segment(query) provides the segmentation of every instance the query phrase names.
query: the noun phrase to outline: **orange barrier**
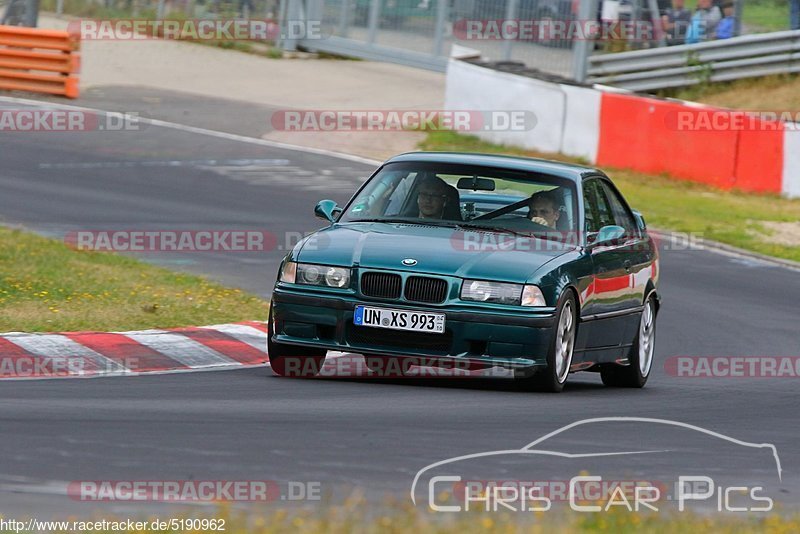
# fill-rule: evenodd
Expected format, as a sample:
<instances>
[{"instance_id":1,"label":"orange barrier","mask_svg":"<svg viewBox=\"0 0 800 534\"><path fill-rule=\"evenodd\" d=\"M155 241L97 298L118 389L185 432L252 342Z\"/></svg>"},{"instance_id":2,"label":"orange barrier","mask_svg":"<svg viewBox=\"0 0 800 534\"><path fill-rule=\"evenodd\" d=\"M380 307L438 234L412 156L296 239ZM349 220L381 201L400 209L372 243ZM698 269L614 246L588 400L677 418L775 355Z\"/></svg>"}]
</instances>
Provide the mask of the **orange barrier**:
<instances>
[{"instance_id":1,"label":"orange barrier","mask_svg":"<svg viewBox=\"0 0 800 534\"><path fill-rule=\"evenodd\" d=\"M704 111L699 108L690 108L679 103L646 98L636 95L603 93L602 100L599 143L597 161L598 165L632 169L653 174L667 173L675 177L705 183L725 189L731 188L735 181L735 166L737 146L737 132L730 130L712 130L691 131L683 128L678 122L683 113L689 113L690 120Z\"/></svg>"},{"instance_id":2,"label":"orange barrier","mask_svg":"<svg viewBox=\"0 0 800 534\"><path fill-rule=\"evenodd\" d=\"M783 190L784 140L784 123L776 121L767 123L760 120L755 122L754 128L740 131L737 155L736 178L735 187L745 191L780 194Z\"/></svg>"},{"instance_id":3,"label":"orange barrier","mask_svg":"<svg viewBox=\"0 0 800 534\"><path fill-rule=\"evenodd\" d=\"M759 120L743 121L742 112L623 94L603 93L600 116L600 129L597 165L632 169L653 174L666 173L673 177L707 184L724 189L736 188L744 191L781 193L783 177L783 125L779 122L769 123Z\"/></svg>"},{"instance_id":4,"label":"orange barrier","mask_svg":"<svg viewBox=\"0 0 800 534\"><path fill-rule=\"evenodd\" d=\"M0 25L0 89L25 91L65 96L69 98L77 98L79 94L77 74L80 68L79 40L77 36L63 31Z\"/></svg>"}]
</instances>

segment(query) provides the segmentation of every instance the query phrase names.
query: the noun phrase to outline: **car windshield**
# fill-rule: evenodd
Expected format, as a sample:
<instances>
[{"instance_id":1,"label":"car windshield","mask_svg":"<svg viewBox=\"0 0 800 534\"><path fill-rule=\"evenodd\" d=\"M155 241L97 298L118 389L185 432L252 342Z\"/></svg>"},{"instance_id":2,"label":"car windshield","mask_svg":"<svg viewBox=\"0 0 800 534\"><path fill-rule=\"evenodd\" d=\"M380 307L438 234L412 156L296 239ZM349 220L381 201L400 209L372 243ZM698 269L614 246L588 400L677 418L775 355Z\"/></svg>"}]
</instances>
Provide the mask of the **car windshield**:
<instances>
[{"instance_id":1,"label":"car windshield","mask_svg":"<svg viewBox=\"0 0 800 534\"><path fill-rule=\"evenodd\" d=\"M556 236L575 230L577 218L575 186L572 181L552 175L465 165L402 162L387 165L371 179L348 205L339 222L378 221L488 229L528 234L547 234Z\"/></svg>"}]
</instances>

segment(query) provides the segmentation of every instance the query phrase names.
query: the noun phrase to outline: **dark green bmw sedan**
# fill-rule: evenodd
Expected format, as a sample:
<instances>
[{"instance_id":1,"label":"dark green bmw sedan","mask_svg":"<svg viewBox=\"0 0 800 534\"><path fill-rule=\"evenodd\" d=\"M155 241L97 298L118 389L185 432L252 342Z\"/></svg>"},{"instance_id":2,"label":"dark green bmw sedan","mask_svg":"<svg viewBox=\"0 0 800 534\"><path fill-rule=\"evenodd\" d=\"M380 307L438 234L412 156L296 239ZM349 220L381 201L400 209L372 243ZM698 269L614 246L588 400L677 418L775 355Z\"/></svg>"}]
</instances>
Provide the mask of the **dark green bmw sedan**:
<instances>
[{"instance_id":1,"label":"dark green bmw sedan","mask_svg":"<svg viewBox=\"0 0 800 534\"><path fill-rule=\"evenodd\" d=\"M282 262L272 298L268 334L268 350L272 371L281 376L309 377L320 373L328 350L364 353L366 365L376 372L422 365L476 370L497 366L510 369L523 386L542 391L561 391L571 371L599 372L606 386L643 387L653 365L656 317L660 306L658 252L641 215L631 209L609 178L600 170L550 161L489 155L449 153L411 153L394 157L382 165L343 208L328 200L319 201L314 212L330 224L299 242Z\"/></svg>"}]
</instances>

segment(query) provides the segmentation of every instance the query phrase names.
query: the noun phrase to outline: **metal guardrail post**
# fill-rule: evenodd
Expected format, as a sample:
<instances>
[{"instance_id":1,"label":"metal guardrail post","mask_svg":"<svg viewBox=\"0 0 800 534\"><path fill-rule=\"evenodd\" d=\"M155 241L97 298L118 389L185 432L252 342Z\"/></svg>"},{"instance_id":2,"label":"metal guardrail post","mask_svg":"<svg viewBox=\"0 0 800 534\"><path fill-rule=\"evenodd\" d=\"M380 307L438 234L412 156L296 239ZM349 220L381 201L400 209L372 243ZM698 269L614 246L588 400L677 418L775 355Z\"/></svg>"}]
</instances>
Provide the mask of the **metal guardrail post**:
<instances>
[{"instance_id":1,"label":"metal guardrail post","mask_svg":"<svg viewBox=\"0 0 800 534\"><path fill-rule=\"evenodd\" d=\"M734 0L734 13L735 19L734 36L738 36L741 35L741 24L742 18L744 14L744 0Z\"/></svg>"},{"instance_id":2,"label":"metal guardrail post","mask_svg":"<svg viewBox=\"0 0 800 534\"><path fill-rule=\"evenodd\" d=\"M287 25L286 20L288 8L288 0L280 0L278 7L277 20L279 28L279 34L276 43L276 47L287 50L285 40L285 33Z\"/></svg>"},{"instance_id":3,"label":"metal guardrail post","mask_svg":"<svg viewBox=\"0 0 800 534\"><path fill-rule=\"evenodd\" d=\"M505 20L511 21L512 20L516 20L518 16L519 6L519 0L507 0L505 16ZM510 60L512 55L513 45L513 40L507 39L503 41L502 54L502 60Z\"/></svg>"},{"instance_id":4,"label":"metal guardrail post","mask_svg":"<svg viewBox=\"0 0 800 534\"><path fill-rule=\"evenodd\" d=\"M281 0L281 41L282 49L288 51L293 51L297 50L297 40L295 36L289 34L290 22L293 27L297 22L306 20L305 13L301 0Z\"/></svg>"},{"instance_id":5,"label":"metal guardrail post","mask_svg":"<svg viewBox=\"0 0 800 534\"><path fill-rule=\"evenodd\" d=\"M442 55L445 26L448 19L448 0L437 0L437 7L435 23L435 30L433 52L434 56L440 56Z\"/></svg>"},{"instance_id":6,"label":"metal guardrail post","mask_svg":"<svg viewBox=\"0 0 800 534\"><path fill-rule=\"evenodd\" d=\"M654 40L659 47L666 46L666 37L662 25L661 16L658 4L658 0L649 0L648 6L651 17L651 23L653 24Z\"/></svg>"},{"instance_id":7,"label":"metal guardrail post","mask_svg":"<svg viewBox=\"0 0 800 534\"><path fill-rule=\"evenodd\" d=\"M368 19L368 33L367 42L371 44L375 43L377 35L377 31L380 21L380 16L382 5L382 0L372 0L370 4Z\"/></svg>"},{"instance_id":8,"label":"metal guardrail post","mask_svg":"<svg viewBox=\"0 0 800 534\"><path fill-rule=\"evenodd\" d=\"M38 23L39 0L26 0L26 4L24 20L24 25L28 27L36 27Z\"/></svg>"},{"instance_id":9,"label":"metal guardrail post","mask_svg":"<svg viewBox=\"0 0 800 534\"><path fill-rule=\"evenodd\" d=\"M350 23L349 19L350 13L350 0L342 0L341 3L340 17L338 31L338 36L343 37L347 36Z\"/></svg>"},{"instance_id":10,"label":"metal guardrail post","mask_svg":"<svg viewBox=\"0 0 800 534\"><path fill-rule=\"evenodd\" d=\"M575 81L582 83L586 81L588 69L589 57L594 44L593 39L589 39L587 35L573 44L573 65L572 76ZM585 0L580 3L578 18L583 23L584 27L588 25L588 21L593 20L597 17L598 0Z\"/></svg>"}]
</instances>

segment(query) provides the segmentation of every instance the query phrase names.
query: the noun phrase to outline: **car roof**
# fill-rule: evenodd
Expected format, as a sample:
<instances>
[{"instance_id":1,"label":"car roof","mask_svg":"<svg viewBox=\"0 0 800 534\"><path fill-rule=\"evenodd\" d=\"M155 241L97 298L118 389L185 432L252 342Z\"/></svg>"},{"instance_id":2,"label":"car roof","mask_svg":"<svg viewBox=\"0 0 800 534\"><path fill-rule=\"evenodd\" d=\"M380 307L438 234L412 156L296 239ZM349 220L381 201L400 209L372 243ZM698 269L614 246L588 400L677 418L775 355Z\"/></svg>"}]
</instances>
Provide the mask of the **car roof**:
<instances>
[{"instance_id":1,"label":"car roof","mask_svg":"<svg viewBox=\"0 0 800 534\"><path fill-rule=\"evenodd\" d=\"M589 174L597 174L605 176L603 172L595 168L574 164L535 158L489 154L448 152L409 152L391 158L385 163L404 162L414 162L458 164L483 166L511 170L548 174L577 181L583 176Z\"/></svg>"}]
</instances>

